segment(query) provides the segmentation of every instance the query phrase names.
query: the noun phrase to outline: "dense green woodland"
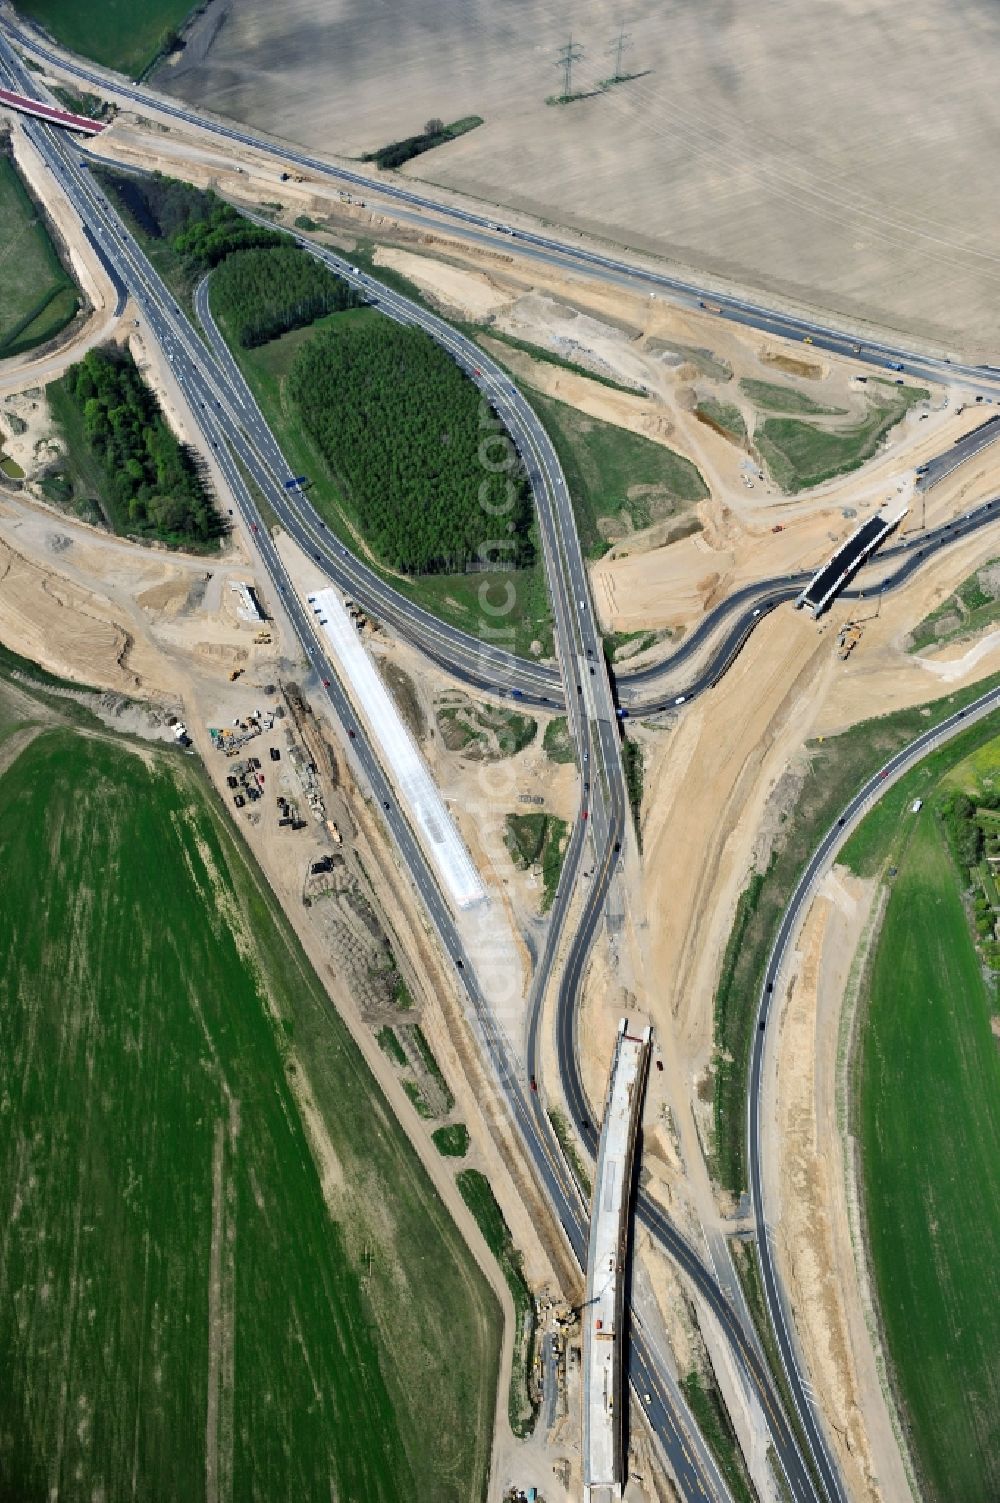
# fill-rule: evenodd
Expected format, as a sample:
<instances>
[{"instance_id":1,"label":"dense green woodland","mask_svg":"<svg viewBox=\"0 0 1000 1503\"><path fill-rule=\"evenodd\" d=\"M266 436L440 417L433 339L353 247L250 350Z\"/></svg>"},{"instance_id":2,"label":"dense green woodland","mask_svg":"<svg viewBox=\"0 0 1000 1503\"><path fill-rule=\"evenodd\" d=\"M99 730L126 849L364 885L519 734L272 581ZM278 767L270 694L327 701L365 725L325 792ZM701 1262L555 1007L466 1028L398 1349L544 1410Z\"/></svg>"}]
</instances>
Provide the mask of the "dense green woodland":
<instances>
[{"instance_id":1,"label":"dense green woodland","mask_svg":"<svg viewBox=\"0 0 1000 1503\"><path fill-rule=\"evenodd\" d=\"M238 341L245 349L261 345L291 330L310 324L321 316L359 305L361 301L346 282L297 246L287 244L272 248L237 251L226 258L212 276L212 306L225 318Z\"/></svg>"},{"instance_id":2,"label":"dense green woodland","mask_svg":"<svg viewBox=\"0 0 1000 1503\"><path fill-rule=\"evenodd\" d=\"M321 329L299 352L289 378L289 390L304 424L342 488L359 528L381 561L405 573L433 573L463 569L473 562L519 567L532 562L530 495L519 459L483 406L478 391L427 334L374 317ZM497 472L507 447L511 468ZM486 438L485 460L479 444Z\"/></svg>"},{"instance_id":3,"label":"dense green woodland","mask_svg":"<svg viewBox=\"0 0 1000 1503\"><path fill-rule=\"evenodd\" d=\"M219 534L221 525L190 452L173 436L154 397L142 379L130 355L119 350L94 349L66 372L62 386L81 412L85 437L104 471L106 501L113 513L109 520L117 532L155 536L169 541L207 543Z\"/></svg>"},{"instance_id":4,"label":"dense green woodland","mask_svg":"<svg viewBox=\"0 0 1000 1503\"><path fill-rule=\"evenodd\" d=\"M145 233L156 240L166 239L191 274L216 266L234 251L287 244L287 238L278 231L255 225L213 193L200 190L182 182L159 176L140 179L100 170L98 175Z\"/></svg>"}]
</instances>

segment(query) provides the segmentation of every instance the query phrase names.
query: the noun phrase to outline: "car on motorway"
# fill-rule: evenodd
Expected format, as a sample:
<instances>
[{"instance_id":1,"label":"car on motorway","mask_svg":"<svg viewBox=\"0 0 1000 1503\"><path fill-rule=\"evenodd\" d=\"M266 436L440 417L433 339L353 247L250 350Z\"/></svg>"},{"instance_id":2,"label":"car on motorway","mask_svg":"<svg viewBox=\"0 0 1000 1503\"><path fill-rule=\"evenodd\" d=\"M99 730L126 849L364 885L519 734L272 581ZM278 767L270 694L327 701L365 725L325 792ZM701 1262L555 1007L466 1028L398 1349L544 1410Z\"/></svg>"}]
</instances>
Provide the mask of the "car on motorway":
<instances>
[{"instance_id":1,"label":"car on motorway","mask_svg":"<svg viewBox=\"0 0 1000 1503\"><path fill-rule=\"evenodd\" d=\"M679 705L683 704L686 700L687 696L682 694L674 699L674 704Z\"/></svg>"},{"instance_id":2,"label":"car on motorway","mask_svg":"<svg viewBox=\"0 0 1000 1503\"><path fill-rule=\"evenodd\" d=\"M322 682L324 688L329 688L331 685L331 680L324 678Z\"/></svg>"}]
</instances>

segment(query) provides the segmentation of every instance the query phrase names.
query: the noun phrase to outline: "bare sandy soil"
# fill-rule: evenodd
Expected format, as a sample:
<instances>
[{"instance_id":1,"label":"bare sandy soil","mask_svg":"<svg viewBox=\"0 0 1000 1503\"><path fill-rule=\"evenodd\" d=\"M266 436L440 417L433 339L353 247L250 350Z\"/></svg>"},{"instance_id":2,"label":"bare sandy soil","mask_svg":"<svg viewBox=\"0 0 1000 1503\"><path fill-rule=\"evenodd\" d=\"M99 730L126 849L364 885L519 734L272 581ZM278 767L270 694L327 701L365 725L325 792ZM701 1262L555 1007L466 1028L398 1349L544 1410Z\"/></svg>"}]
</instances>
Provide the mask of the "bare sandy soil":
<instances>
[{"instance_id":1,"label":"bare sandy soil","mask_svg":"<svg viewBox=\"0 0 1000 1503\"><path fill-rule=\"evenodd\" d=\"M800 936L791 986L783 999L777 1045L767 1061L768 1097L774 1108L765 1127L770 1146L765 1161L772 1168L768 1198L777 1251L797 1320L805 1309L811 1336L811 1369L825 1415L839 1437L850 1497L889 1501L907 1497L908 1486L892 1420L878 1377L852 1256L841 1135L838 1125L838 1052L841 1012L855 954L871 917L872 886L838 870L828 877Z\"/></svg>"},{"instance_id":2,"label":"bare sandy soil","mask_svg":"<svg viewBox=\"0 0 1000 1503\"><path fill-rule=\"evenodd\" d=\"M1000 122L996 90L1000 29L992 6L973 0L957 15L924 0L865 9L843 0L821 11L799 0L761 9L665 6L644 0L626 18L632 42L623 67L641 76L564 108L544 103L562 87L556 51L566 42L570 19L538 0L511 9L485 3L389 3L375 11L352 0L214 0L182 58L157 72L157 87L326 152L355 156L423 128L426 119L482 115L486 125L410 164L409 174L655 251L677 261L864 317L874 316L974 350L995 344L1000 327L997 309L996 203L984 189L983 168ZM615 69L611 48L622 14L609 0L589 0L571 16L574 37L586 50L574 73L574 89L588 93Z\"/></svg>"}]
</instances>

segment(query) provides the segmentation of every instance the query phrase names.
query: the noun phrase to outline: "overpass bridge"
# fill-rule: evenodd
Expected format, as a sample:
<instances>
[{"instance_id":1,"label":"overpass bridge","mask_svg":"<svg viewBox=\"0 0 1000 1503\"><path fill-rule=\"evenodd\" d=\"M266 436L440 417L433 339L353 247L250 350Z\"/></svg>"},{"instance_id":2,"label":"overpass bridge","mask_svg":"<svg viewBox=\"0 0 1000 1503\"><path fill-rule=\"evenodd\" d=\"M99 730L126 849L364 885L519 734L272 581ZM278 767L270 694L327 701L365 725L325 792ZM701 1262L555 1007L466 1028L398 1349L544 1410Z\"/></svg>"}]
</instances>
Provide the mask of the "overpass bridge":
<instances>
[{"instance_id":1,"label":"overpass bridge","mask_svg":"<svg viewBox=\"0 0 1000 1503\"><path fill-rule=\"evenodd\" d=\"M880 513L865 520L837 549L828 562L822 565L796 600L796 607L807 607L815 619L821 614L848 580L900 522L908 509L905 505L896 516L890 518Z\"/></svg>"},{"instance_id":2,"label":"overpass bridge","mask_svg":"<svg viewBox=\"0 0 1000 1503\"><path fill-rule=\"evenodd\" d=\"M628 1033L628 1019L621 1019L615 1043L597 1158L588 1247L586 1296L583 1314L583 1463L584 1503L607 1503L624 1495L624 1420L627 1398L625 1367L626 1264L634 1156L650 1049L651 1028L639 1036Z\"/></svg>"},{"instance_id":3,"label":"overpass bridge","mask_svg":"<svg viewBox=\"0 0 1000 1503\"><path fill-rule=\"evenodd\" d=\"M81 116L7 89L0 88L0 107L11 109L53 125L60 126L94 137L105 129L104 123L85 116Z\"/></svg>"}]
</instances>

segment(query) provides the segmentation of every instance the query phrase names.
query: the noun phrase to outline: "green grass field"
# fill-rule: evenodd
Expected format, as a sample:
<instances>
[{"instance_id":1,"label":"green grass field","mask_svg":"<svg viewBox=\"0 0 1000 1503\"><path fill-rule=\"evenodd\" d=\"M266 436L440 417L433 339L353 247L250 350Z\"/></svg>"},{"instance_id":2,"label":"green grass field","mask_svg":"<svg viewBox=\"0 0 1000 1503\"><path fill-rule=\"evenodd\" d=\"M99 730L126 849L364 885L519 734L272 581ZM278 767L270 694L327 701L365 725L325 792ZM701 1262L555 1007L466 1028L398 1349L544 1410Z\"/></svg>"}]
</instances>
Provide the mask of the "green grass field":
<instances>
[{"instance_id":1,"label":"green grass field","mask_svg":"<svg viewBox=\"0 0 1000 1503\"><path fill-rule=\"evenodd\" d=\"M926 389L903 386L872 379L866 388L868 408L864 419L849 426L824 427L794 418L767 418L755 428L754 443L776 483L787 493L792 494L857 468L875 454L883 438L905 415L908 409L928 396Z\"/></svg>"},{"instance_id":2,"label":"green grass field","mask_svg":"<svg viewBox=\"0 0 1000 1503\"><path fill-rule=\"evenodd\" d=\"M76 286L60 262L40 212L29 195L10 157L0 152L0 359L7 359L27 351L51 339L74 318L79 304Z\"/></svg>"},{"instance_id":3,"label":"green grass field","mask_svg":"<svg viewBox=\"0 0 1000 1503\"><path fill-rule=\"evenodd\" d=\"M501 1210L486 1176L475 1169L464 1169L455 1176L458 1187L499 1265L512 1296L517 1326L508 1399L508 1415L513 1433L521 1438L533 1432L536 1414L528 1386L528 1377L533 1357L535 1330L535 1304L522 1270L522 1255L515 1245Z\"/></svg>"},{"instance_id":4,"label":"green grass field","mask_svg":"<svg viewBox=\"0 0 1000 1503\"><path fill-rule=\"evenodd\" d=\"M990 1005L961 897L963 884L932 809L927 806L912 821L912 833L900 857L872 967L868 1011L858 1072L858 1118L864 1158L866 1213L870 1250L886 1337L907 1413L909 1434L931 1497L946 1502L1000 1497L1000 1124L1000 1054L990 1026Z\"/></svg>"},{"instance_id":5,"label":"green grass field","mask_svg":"<svg viewBox=\"0 0 1000 1503\"><path fill-rule=\"evenodd\" d=\"M665 517L682 517L709 494L700 472L691 462L667 448L620 427L584 415L571 406L532 390L529 397L553 442L570 488L582 547L588 557L601 557L607 548L607 522L616 522L620 533L622 516L632 528L641 529ZM693 529L699 525L691 518Z\"/></svg>"},{"instance_id":6,"label":"green grass field","mask_svg":"<svg viewBox=\"0 0 1000 1503\"><path fill-rule=\"evenodd\" d=\"M173 753L136 749L62 725L45 729L0 776L0 865L18 878L0 887L3 1132L0 1136L0 1472L5 1497L265 1498L403 1500L419 1493L460 1503L486 1495L499 1343L499 1308L270 895L226 827L195 764ZM329 1145L321 1181L295 1088L306 1077ZM20 684L9 689L5 736L28 721ZM51 722L60 705L38 700L37 718Z\"/></svg>"},{"instance_id":7,"label":"green grass field","mask_svg":"<svg viewBox=\"0 0 1000 1503\"><path fill-rule=\"evenodd\" d=\"M103 0L96 6L83 5L77 0L17 0L16 9L41 26L66 49L133 77L139 77L157 57L166 34L182 26L194 7L190 0Z\"/></svg>"}]
</instances>

